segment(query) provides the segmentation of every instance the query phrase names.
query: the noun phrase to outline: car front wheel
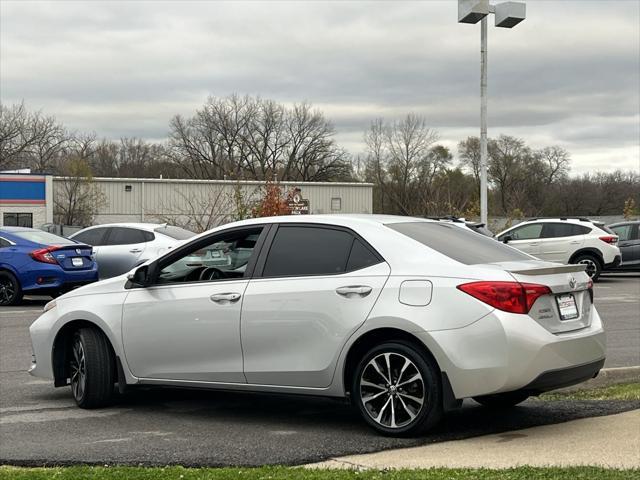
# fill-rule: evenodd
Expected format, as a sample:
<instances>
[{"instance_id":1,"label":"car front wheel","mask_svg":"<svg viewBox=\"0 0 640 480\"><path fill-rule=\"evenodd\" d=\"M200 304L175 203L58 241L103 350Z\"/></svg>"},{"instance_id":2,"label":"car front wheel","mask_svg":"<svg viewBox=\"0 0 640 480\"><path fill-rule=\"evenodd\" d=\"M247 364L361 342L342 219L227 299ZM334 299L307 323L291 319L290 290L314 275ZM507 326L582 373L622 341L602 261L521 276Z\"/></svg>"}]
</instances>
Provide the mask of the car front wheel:
<instances>
[{"instance_id":1,"label":"car front wheel","mask_svg":"<svg viewBox=\"0 0 640 480\"><path fill-rule=\"evenodd\" d=\"M71 391L76 402L79 407L88 409L104 407L110 404L114 393L115 373L115 364L114 357L105 335L96 328L81 328L74 334L71 349L69 369L71 381Z\"/></svg>"},{"instance_id":2,"label":"car front wheel","mask_svg":"<svg viewBox=\"0 0 640 480\"><path fill-rule=\"evenodd\" d=\"M0 306L9 306L18 304L22 298L22 292L18 281L12 273L5 271L0 271Z\"/></svg>"},{"instance_id":3,"label":"car front wheel","mask_svg":"<svg viewBox=\"0 0 640 480\"><path fill-rule=\"evenodd\" d=\"M432 361L422 354L410 343L390 342L372 348L361 360L357 367L352 381L351 396L361 415L368 424L379 432L389 436L408 436L422 433L437 423L442 415L442 395L438 371Z\"/></svg>"}]
</instances>

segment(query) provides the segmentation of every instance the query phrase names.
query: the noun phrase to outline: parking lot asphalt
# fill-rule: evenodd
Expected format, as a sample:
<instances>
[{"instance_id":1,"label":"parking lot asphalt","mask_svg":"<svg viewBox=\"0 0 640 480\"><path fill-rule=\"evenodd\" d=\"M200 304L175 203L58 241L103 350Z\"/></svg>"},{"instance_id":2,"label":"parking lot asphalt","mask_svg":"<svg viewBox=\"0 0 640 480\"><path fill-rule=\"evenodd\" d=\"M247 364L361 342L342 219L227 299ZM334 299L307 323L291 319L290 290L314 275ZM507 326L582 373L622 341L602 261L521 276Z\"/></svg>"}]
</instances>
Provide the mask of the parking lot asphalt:
<instances>
[{"instance_id":1,"label":"parking lot asphalt","mask_svg":"<svg viewBox=\"0 0 640 480\"><path fill-rule=\"evenodd\" d=\"M41 311L44 300L27 300L22 306L0 309L0 462L27 465L90 463L100 464L191 465L229 465L302 464L339 456L365 453L496 433L588 417L612 414L640 407L639 402L542 401L534 399L509 412L493 412L470 401L460 410L449 414L443 422L426 437L414 439L392 439L379 436L365 426L351 407L335 400L243 393L192 391L171 389L139 389L126 394L110 409L82 410L75 407L68 388L54 389L50 381L31 377L26 373L31 355L28 327ZM596 303L608 331L608 367L640 365L640 275L620 274L606 276L595 286Z\"/></svg>"}]
</instances>

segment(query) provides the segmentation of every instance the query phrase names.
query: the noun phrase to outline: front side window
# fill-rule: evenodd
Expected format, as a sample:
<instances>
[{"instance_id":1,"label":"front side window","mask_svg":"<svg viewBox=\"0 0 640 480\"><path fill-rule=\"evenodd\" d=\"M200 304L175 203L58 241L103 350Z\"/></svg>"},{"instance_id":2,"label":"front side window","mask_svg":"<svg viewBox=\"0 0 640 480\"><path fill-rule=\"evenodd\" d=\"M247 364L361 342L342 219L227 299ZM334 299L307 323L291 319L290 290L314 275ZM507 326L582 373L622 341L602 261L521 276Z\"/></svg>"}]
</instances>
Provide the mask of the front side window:
<instances>
[{"instance_id":1,"label":"front side window","mask_svg":"<svg viewBox=\"0 0 640 480\"><path fill-rule=\"evenodd\" d=\"M540 238L544 224L538 223L536 224L531 224L516 228L510 232L502 236L511 236L513 240L521 240L536 239Z\"/></svg>"},{"instance_id":2,"label":"front side window","mask_svg":"<svg viewBox=\"0 0 640 480\"><path fill-rule=\"evenodd\" d=\"M262 227L258 228L225 233L216 235L208 240L199 241L192 248L187 250L180 258L174 259L166 265L162 265L157 282L161 284L206 281L216 281L243 278L259 237L262 231Z\"/></svg>"},{"instance_id":3,"label":"front side window","mask_svg":"<svg viewBox=\"0 0 640 480\"><path fill-rule=\"evenodd\" d=\"M106 232L107 228L96 228L88 230L79 233L73 237L73 240L82 243L92 246L99 246L104 245L104 236Z\"/></svg>"},{"instance_id":4,"label":"front side window","mask_svg":"<svg viewBox=\"0 0 640 480\"><path fill-rule=\"evenodd\" d=\"M354 239L353 235L343 230L322 227L302 226L285 226L279 227L269 251L263 271L263 277L325 275L344 273L347 268L347 264Z\"/></svg>"},{"instance_id":5,"label":"front side window","mask_svg":"<svg viewBox=\"0 0 640 480\"><path fill-rule=\"evenodd\" d=\"M387 224L388 227L425 245L430 248L458 262L470 265L477 264L527 260L531 260L532 257L493 239L453 225L448 225L438 222L407 222L403 223Z\"/></svg>"}]
</instances>

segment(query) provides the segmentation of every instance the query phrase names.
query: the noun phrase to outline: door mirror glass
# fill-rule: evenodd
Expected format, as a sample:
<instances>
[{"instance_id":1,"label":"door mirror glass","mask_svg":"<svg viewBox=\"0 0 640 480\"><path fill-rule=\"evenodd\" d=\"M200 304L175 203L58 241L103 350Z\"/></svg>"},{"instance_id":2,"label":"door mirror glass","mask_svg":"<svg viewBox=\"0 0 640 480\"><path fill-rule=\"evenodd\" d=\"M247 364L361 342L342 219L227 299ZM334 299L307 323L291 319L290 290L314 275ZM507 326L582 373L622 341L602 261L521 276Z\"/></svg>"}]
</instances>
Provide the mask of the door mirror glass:
<instances>
[{"instance_id":1,"label":"door mirror glass","mask_svg":"<svg viewBox=\"0 0 640 480\"><path fill-rule=\"evenodd\" d=\"M503 243L507 244L508 243L513 239L511 235L505 235L502 240L503 242Z\"/></svg>"},{"instance_id":2,"label":"door mirror glass","mask_svg":"<svg viewBox=\"0 0 640 480\"><path fill-rule=\"evenodd\" d=\"M130 283L135 286L142 287L147 287L153 283L154 274L157 270L157 264L154 262L148 265L143 265L139 267L131 273L127 277Z\"/></svg>"}]
</instances>

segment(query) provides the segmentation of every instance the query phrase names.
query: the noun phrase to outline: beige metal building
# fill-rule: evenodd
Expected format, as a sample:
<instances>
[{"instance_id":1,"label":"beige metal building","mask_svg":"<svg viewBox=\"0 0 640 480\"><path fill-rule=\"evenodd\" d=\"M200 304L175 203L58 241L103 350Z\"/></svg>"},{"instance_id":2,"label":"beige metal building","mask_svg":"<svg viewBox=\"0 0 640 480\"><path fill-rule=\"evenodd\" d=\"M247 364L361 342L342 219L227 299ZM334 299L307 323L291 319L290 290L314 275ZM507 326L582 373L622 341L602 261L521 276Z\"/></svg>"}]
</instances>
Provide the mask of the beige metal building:
<instances>
[{"instance_id":1,"label":"beige metal building","mask_svg":"<svg viewBox=\"0 0 640 480\"><path fill-rule=\"evenodd\" d=\"M258 199L264 186L264 182L254 181L195 180L119 178L94 178L94 184L103 194L104 202L99 207L93 223L98 224L117 222L148 222L165 221L184 225L187 217L197 217L206 223L207 219L212 216L216 218L211 224L224 223L232 218L238 203L236 199L239 193L244 199L244 203L252 204ZM282 191L297 189L297 199L302 206L301 213L323 214L330 213L372 213L372 184L364 183L281 182ZM55 198L63 194L62 183L66 181L64 177L55 177L53 183Z\"/></svg>"}]
</instances>

